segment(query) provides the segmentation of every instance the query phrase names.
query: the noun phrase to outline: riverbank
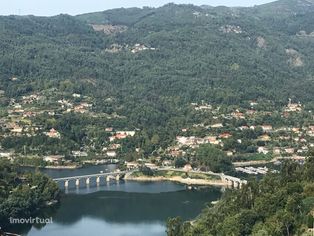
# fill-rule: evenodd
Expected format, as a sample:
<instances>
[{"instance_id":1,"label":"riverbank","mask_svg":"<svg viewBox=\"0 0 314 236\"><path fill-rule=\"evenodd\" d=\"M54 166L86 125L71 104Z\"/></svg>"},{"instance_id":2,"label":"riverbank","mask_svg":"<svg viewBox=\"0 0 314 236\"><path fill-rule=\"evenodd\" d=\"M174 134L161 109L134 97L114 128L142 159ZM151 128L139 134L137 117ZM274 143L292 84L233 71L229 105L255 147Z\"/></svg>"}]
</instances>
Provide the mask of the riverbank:
<instances>
[{"instance_id":1,"label":"riverbank","mask_svg":"<svg viewBox=\"0 0 314 236\"><path fill-rule=\"evenodd\" d=\"M200 179L184 178L180 176L167 177L161 176L135 176L129 175L124 177L125 180L140 181L144 182L145 181L153 182L166 181L170 181L183 184L192 185L220 186L227 186L227 183L221 180L214 180Z\"/></svg>"}]
</instances>

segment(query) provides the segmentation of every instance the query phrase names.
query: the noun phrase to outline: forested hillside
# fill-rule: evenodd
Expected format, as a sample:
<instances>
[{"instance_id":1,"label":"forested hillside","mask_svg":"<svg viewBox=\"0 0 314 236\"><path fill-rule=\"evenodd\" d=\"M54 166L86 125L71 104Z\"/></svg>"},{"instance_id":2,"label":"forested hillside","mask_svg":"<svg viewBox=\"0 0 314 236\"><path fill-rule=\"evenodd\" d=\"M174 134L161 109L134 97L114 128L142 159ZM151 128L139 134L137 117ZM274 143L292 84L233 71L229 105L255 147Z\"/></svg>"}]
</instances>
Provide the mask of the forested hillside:
<instances>
[{"instance_id":1,"label":"forested hillside","mask_svg":"<svg viewBox=\"0 0 314 236\"><path fill-rule=\"evenodd\" d=\"M67 83L66 89L75 92L87 92L103 96L114 95L118 100L127 97L129 101L154 100L161 103L163 99L180 95L183 102L198 101L204 99L214 102L237 103L247 99L266 98L285 103L289 96L306 103L312 100L313 78L313 34L313 2L303 1L312 7L305 6L306 12L299 5L301 1L279 1L279 2L251 8L229 8L221 7L213 8L168 4L161 8L127 9L119 9L73 17L64 15L47 18L27 16L23 17L12 16L8 17L1 17L1 85L8 96L20 96L31 91L54 86L58 88L62 84ZM123 25L128 27L125 31L108 35L93 31L89 24L98 24ZM157 49L137 53L123 50L111 54L107 49L113 44L132 47L136 43ZM277 15L266 14L274 4ZM18 83L8 80L14 76L20 78ZM289 10L292 14L285 14Z\"/></svg>"},{"instance_id":2,"label":"forested hillside","mask_svg":"<svg viewBox=\"0 0 314 236\"><path fill-rule=\"evenodd\" d=\"M25 218L37 216L42 209L58 202L60 198L60 191L56 183L52 181L49 177L38 172L34 173L27 173L24 171L17 170L17 166L11 165L9 162L1 160L0 165L0 221L2 229L9 228L7 227L14 228L10 223L10 218L26 217ZM15 227L19 227L16 224Z\"/></svg>"},{"instance_id":3,"label":"forested hillside","mask_svg":"<svg viewBox=\"0 0 314 236\"><path fill-rule=\"evenodd\" d=\"M149 93L166 94L179 91L186 99L209 99L216 102L238 103L244 99L268 98L283 102L290 96L300 100L306 100L311 101L312 71L313 62L311 58L313 39L310 35L313 30L313 2L305 1L280 1L252 8L228 8L222 7L212 8L170 4L157 9L144 8L143 10L135 9L120 9L78 16L79 19L84 20L91 24L98 24L127 25L129 29L115 36L117 44L130 44L141 43L158 49L157 52L149 52L150 56L145 60L150 66L157 61L154 69L141 65L141 74L152 79L141 81L142 85L150 89ZM158 86L152 87L153 81L159 81ZM277 14L269 14L271 8ZM136 74L128 82L140 76ZM169 91L170 83L173 91Z\"/></svg>"},{"instance_id":4,"label":"forested hillside","mask_svg":"<svg viewBox=\"0 0 314 236\"><path fill-rule=\"evenodd\" d=\"M227 236L231 235L236 236L251 235L255 236L310 235L310 231L307 232L307 228L312 228L314 221L314 213L313 209L314 205L314 178L313 174L314 168L314 152L308 154L309 158L305 165L299 165L295 163L285 163L282 167L281 174L269 174L260 181L251 181L240 190L232 191L227 191L219 202L215 205L209 205L205 208L200 216L194 222L182 222L181 218L170 219L168 222L168 236L185 236L200 235L205 236L216 235Z\"/></svg>"},{"instance_id":5,"label":"forested hillside","mask_svg":"<svg viewBox=\"0 0 314 236\"><path fill-rule=\"evenodd\" d=\"M136 140L129 146L142 148L147 155L160 147L166 148L184 126L192 126L199 119L191 113L190 104L204 102L218 106L247 106L248 101L260 101L273 107L282 107L291 98L293 102L301 102L307 110L313 109L314 38L313 11L313 1L280 1L250 8L234 8L168 4L159 8L144 8L118 9L76 16L60 15L52 17L18 16L0 16L0 117L7 117L8 107L26 100L25 96L34 96L40 100L35 107L28 105L27 111L36 112L36 118L32 118L32 129L41 130L41 137L8 138L6 134L2 146L7 149L16 148L18 152L31 153L44 153L43 148L51 147L50 153L57 154L60 149L64 150L78 149L88 145L88 150L100 148L108 138L108 134L101 133L99 127L112 127L116 129L140 130ZM60 114L68 111L63 99L72 99L72 94L78 94L81 98L74 99L74 105L79 105L81 101L91 107L91 116L70 113ZM42 134L53 128L59 130L65 140L46 140ZM21 124L20 120L11 119L11 128ZM2 128L5 133L8 125L3 125ZM269 14L270 8L277 14ZM25 151L25 146L31 148Z\"/></svg>"}]
</instances>

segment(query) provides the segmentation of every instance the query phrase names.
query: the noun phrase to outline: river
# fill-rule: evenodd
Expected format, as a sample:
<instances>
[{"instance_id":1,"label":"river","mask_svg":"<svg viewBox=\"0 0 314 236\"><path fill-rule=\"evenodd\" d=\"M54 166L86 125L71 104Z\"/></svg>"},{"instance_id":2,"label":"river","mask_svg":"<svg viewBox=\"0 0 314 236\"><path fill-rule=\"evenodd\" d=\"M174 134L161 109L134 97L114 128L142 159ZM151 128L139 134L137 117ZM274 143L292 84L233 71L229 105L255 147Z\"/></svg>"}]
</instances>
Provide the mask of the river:
<instances>
[{"instance_id":1,"label":"river","mask_svg":"<svg viewBox=\"0 0 314 236\"><path fill-rule=\"evenodd\" d=\"M180 216L185 220L192 219L198 215L207 203L218 199L221 195L220 189L215 187L206 188L199 190L187 190L186 186L170 182L145 182L123 181L112 181L107 184L104 180L99 187L93 181L88 188L83 182L78 189L74 185L70 185L68 191L63 196L59 207L45 216L52 216L53 223L42 226L33 226L22 233L22 235L33 236L57 236L55 235L70 236L102 235L115 236L136 236L140 235L151 236L166 236L166 220L170 217ZM99 173L99 171L107 172L115 169L115 165L103 165L74 170L44 170L42 171L54 178ZM59 187L63 188L62 183Z\"/></svg>"}]
</instances>

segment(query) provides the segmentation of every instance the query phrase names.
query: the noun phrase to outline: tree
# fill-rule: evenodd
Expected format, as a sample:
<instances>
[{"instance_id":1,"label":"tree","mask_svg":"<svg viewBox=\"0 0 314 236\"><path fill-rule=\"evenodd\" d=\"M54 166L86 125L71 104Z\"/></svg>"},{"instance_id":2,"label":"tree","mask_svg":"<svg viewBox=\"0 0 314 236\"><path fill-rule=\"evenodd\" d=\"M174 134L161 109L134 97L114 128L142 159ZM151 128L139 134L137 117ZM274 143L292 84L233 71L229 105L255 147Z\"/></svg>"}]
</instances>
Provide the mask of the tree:
<instances>
[{"instance_id":1,"label":"tree","mask_svg":"<svg viewBox=\"0 0 314 236\"><path fill-rule=\"evenodd\" d=\"M305 168L304 164L296 168L295 163L287 162L282 168L282 173L275 174L271 173L267 174L262 180L256 181L251 181L239 190L226 191L219 202L213 206L206 208L190 227L189 229L184 231L184 236L197 235L218 235L227 236L231 235L238 236L246 235L259 236L281 236L298 235L304 225L311 227L313 220L311 216L311 212L314 207L314 198L312 194L312 182L306 181L306 176L296 175L299 178L291 178L288 181L282 177L290 173L294 175L298 172L302 172ZM176 221L175 229L182 229L183 224L177 225L181 222Z\"/></svg>"},{"instance_id":2,"label":"tree","mask_svg":"<svg viewBox=\"0 0 314 236\"><path fill-rule=\"evenodd\" d=\"M180 157L176 159L175 162L175 167L177 168L181 168L185 166L188 162L184 159L184 158Z\"/></svg>"},{"instance_id":3,"label":"tree","mask_svg":"<svg viewBox=\"0 0 314 236\"><path fill-rule=\"evenodd\" d=\"M168 219L167 224L167 236L183 236L182 228L183 222L181 218L179 217L175 217L177 218L172 218Z\"/></svg>"},{"instance_id":4,"label":"tree","mask_svg":"<svg viewBox=\"0 0 314 236\"><path fill-rule=\"evenodd\" d=\"M139 169L140 173L141 172L146 176L153 176L154 175L154 171L150 168L144 165L145 166L141 166Z\"/></svg>"},{"instance_id":5,"label":"tree","mask_svg":"<svg viewBox=\"0 0 314 236\"><path fill-rule=\"evenodd\" d=\"M289 236L292 235L294 228L295 224L295 220L293 214L290 213L282 210L279 210L274 217L274 221L276 224L278 232L282 233L280 234Z\"/></svg>"},{"instance_id":6,"label":"tree","mask_svg":"<svg viewBox=\"0 0 314 236\"><path fill-rule=\"evenodd\" d=\"M159 143L160 139L158 134L154 134L151 139L151 143L154 145L160 144Z\"/></svg>"},{"instance_id":7,"label":"tree","mask_svg":"<svg viewBox=\"0 0 314 236\"><path fill-rule=\"evenodd\" d=\"M15 171L16 167L8 162L0 161L0 209L0 221L2 227L6 228L9 224L8 219L11 217L24 217L26 218L32 216L37 215L41 208L46 207L46 203L52 200L60 200L60 191L56 183L48 177L38 172L34 173L19 173Z\"/></svg>"},{"instance_id":8,"label":"tree","mask_svg":"<svg viewBox=\"0 0 314 236\"><path fill-rule=\"evenodd\" d=\"M314 171L314 149L311 149L308 154L308 159L305 165L305 168L304 173L305 177L308 181L312 181L313 183L314 179L314 173L313 175Z\"/></svg>"},{"instance_id":9,"label":"tree","mask_svg":"<svg viewBox=\"0 0 314 236\"><path fill-rule=\"evenodd\" d=\"M229 171L233 169L232 164L230 160L223 151L220 150L211 145L207 144L200 146L198 150L196 152L196 161L200 164L198 165L203 166L214 172L222 172Z\"/></svg>"}]
</instances>

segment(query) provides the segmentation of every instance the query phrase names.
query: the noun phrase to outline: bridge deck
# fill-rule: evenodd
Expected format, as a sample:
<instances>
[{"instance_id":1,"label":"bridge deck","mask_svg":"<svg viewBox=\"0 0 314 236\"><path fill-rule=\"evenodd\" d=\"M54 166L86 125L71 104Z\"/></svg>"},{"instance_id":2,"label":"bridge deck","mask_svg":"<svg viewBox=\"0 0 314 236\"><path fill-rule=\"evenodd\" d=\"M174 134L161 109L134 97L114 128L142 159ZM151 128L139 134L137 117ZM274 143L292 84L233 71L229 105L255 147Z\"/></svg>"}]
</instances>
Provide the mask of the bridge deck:
<instances>
[{"instance_id":1,"label":"bridge deck","mask_svg":"<svg viewBox=\"0 0 314 236\"><path fill-rule=\"evenodd\" d=\"M125 174L128 172L124 171L120 171L122 172L117 172L101 173L86 175L76 176L64 177L52 179L55 181L63 181L77 179L89 178L96 177L101 177L113 175L118 175Z\"/></svg>"}]
</instances>

